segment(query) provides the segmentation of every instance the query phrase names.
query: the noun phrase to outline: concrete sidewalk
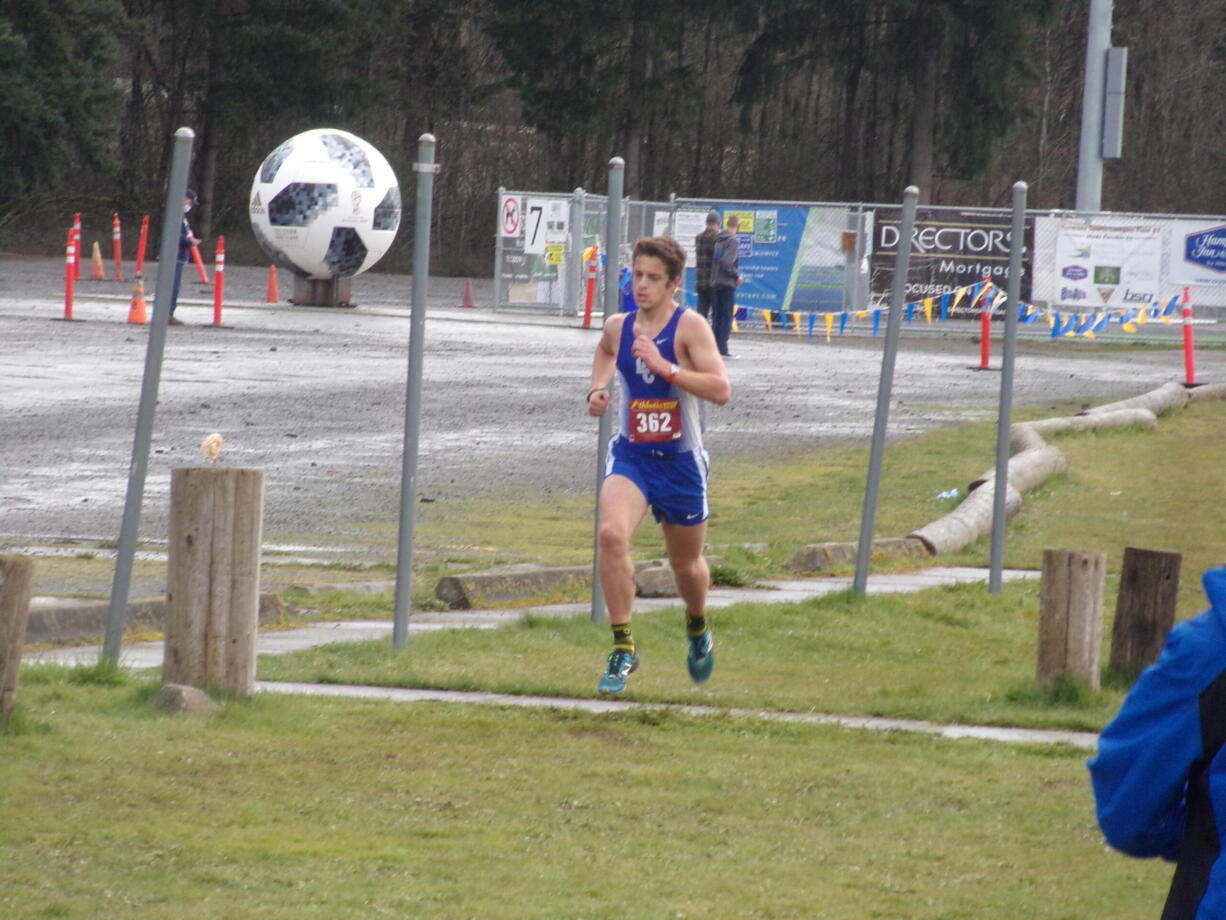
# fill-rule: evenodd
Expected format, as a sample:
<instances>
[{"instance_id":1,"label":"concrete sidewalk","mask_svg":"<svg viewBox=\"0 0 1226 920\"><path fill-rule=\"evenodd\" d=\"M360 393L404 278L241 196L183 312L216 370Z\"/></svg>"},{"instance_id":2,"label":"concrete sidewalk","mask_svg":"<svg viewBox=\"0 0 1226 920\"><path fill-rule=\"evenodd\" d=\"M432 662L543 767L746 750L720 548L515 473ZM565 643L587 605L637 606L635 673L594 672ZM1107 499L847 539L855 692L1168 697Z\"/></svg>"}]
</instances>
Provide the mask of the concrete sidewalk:
<instances>
[{"instance_id":1,"label":"concrete sidewalk","mask_svg":"<svg viewBox=\"0 0 1226 920\"><path fill-rule=\"evenodd\" d=\"M296 629L262 631L257 640L257 655L280 655L324 644L386 638L390 640L393 625L390 620L319 623ZM708 608L717 609L740 603L780 603L799 602L851 589L852 577L823 578L762 580L754 587L713 587L708 594ZM409 619L409 635L446 629L469 628L495 628L528 615L564 617L590 613L590 603L548 605L524 608L414 612ZM912 592L940 586L986 581L988 570L969 567L935 567L908 573L870 575L866 587L869 594ZM78 645L28 653L23 661L89 666L99 661L99 645ZM121 653L121 663L128 668L142 669L162 666L163 641L125 644ZM635 609L639 613L681 606L678 598L636 598ZM1039 578L1039 571L1005 570L1002 574L1005 580Z\"/></svg>"},{"instance_id":2,"label":"concrete sidewalk","mask_svg":"<svg viewBox=\"0 0 1226 920\"><path fill-rule=\"evenodd\" d=\"M563 709L596 713L629 711L642 708L672 710L686 715L715 716L810 724L828 724L869 730L914 732L948 738L968 738L1030 744L1066 744L1088 750L1096 748L1097 734L1083 732L1038 730L988 726L945 725L919 720L881 718L633 702L625 700L521 696L491 693L278 682L258 682L257 691L412 703L440 702L511 707ZM278 655L336 642L391 639L393 624L389 621L324 622L298 629L262 632L257 641L258 655ZM494 628L527 615L561 617L587 614L589 604L563 604L531 608L415 613L410 620L410 636L443 629ZM716 609L744 602L771 603L797 602L851 589L851 577L766 581L753 588L712 588L708 606ZM937 567L910 573L871 575L866 588L869 594L912 592L934 587L987 580L987 570L962 567ZM99 661L100 647L92 645L27 653L24 662L91 665ZM120 662L131 669L157 668L162 664L163 642L144 642L125 645ZM641 612L678 607L677 599L638 599L635 610ZM1006 580L1039 578L1039 572L1008 570L1002 574Z\"/></svg>"}]
</instances>

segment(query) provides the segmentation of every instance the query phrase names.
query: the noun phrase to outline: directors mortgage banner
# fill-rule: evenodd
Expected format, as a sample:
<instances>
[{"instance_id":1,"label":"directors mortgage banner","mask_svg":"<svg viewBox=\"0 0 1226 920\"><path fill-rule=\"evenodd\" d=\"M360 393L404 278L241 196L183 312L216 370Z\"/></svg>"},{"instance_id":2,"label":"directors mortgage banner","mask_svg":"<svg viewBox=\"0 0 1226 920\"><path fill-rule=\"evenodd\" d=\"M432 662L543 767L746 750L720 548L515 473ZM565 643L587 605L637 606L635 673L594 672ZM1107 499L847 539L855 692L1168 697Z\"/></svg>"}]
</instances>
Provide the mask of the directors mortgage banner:
<instances>
[{"instance_id":1,"label":"directors mortgage banner","mask_svg":"<svg viewBox=\"0 0 1226 920\"><path fill-rule=\"evenodd\" d=\"M1007 287L1012 219L1010 212L921 207L917 209L912 238L905 298L911 301L937 296L977 283L986 275L1001 289ZM874 296L887 297L891 290L900 233L901 209L892 208L877 210L873 236L871 290ZM1024 225L1024 250L1020 298L1030 300L1030 255L1033 251L1034 220L1027 215Z\"/></svg>"}]
</instances>

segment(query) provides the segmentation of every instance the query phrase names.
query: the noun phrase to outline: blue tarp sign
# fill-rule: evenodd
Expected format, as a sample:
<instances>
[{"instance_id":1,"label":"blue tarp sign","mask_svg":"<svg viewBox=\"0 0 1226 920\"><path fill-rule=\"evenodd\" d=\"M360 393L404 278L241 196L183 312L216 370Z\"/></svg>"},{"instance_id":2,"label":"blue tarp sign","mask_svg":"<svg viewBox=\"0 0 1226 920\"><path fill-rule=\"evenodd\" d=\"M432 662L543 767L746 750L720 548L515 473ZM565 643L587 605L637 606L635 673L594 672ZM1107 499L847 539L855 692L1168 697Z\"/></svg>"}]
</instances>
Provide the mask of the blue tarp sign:
<instances>
[{"instance_id":1,"label":"blue tarp sign","mask_svg":"<svg viewBox=\"0 0 1226 920\"><path fill-rule=\"evenodd\" d=\"M721 225L731 213L739 217L738 237L741 275L746 279L736 293L736 307L754 310L787 311L837 311L842 309L845 259L841 251L841 229L846 223L846 209L775 204L765 207L751 203L691 203L687 201L686 209L715 210L721 214ZM690 264L686 270L685 285L688 303L695 304L695 270ZM682 241L687 246L694 245L691 239Z\"/></svg>"}]
</instances>

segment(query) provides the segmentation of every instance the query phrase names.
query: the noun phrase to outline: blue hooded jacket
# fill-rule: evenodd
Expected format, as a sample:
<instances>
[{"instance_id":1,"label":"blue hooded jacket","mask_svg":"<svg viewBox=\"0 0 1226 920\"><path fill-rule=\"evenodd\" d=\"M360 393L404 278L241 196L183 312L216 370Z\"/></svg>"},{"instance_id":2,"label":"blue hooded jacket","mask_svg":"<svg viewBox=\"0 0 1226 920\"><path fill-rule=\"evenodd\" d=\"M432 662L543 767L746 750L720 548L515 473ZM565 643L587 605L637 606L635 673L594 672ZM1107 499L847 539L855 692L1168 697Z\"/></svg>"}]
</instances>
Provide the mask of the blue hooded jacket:
<instances>
[{"instance_id":1,"label":"blue hooded jacket","mask_svg":"<svg viewBox=\"0 0 1226 920\"><path fill-rule=\"evenodd\" d=\"M1162 918L1196 920L1226 917L1226 860L1222 860L1222 835L1226 828L1226 640L1226 566L1205 572L1203 583L1211 608L1171 630L1158 661L1140 675L1114 720L1101 733L1097 755L1088 762L1097 808L1098 823L1110 845L1134 857L1159 857L1178 862Z\"/></svg>"}]
</instances>

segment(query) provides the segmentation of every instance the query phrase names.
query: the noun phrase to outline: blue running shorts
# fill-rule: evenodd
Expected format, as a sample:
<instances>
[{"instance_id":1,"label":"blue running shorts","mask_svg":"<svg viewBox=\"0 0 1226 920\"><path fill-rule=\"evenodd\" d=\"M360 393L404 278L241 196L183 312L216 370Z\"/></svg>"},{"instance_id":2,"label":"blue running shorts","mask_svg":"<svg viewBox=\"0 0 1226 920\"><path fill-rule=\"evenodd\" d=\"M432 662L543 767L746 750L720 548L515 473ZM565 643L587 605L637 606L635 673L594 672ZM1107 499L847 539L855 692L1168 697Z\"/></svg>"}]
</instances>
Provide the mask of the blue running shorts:
<instances>
[{"instance_id":1,"label":"blue running shorts","mask_svg":"<svg viewBox=\"0 0 1226 920\"><path fill-rule=\"evenodd\" d=\"M608 451L605 475L621 475L634 482L645 497L657 522L688 526L696 525L707 520L709 515L707 488L709 460L706 449L670 454L659 452L657 456L631 448L623 438L615 436Z\"/></svg>"}]
</instances>

